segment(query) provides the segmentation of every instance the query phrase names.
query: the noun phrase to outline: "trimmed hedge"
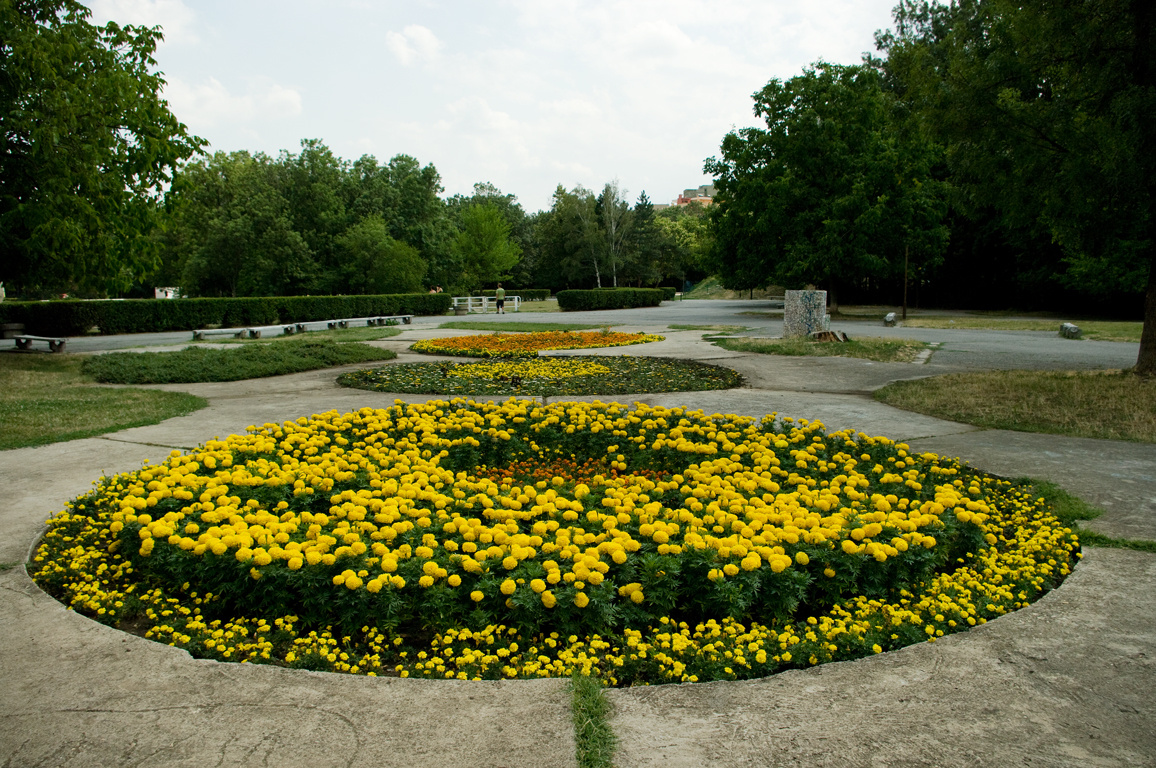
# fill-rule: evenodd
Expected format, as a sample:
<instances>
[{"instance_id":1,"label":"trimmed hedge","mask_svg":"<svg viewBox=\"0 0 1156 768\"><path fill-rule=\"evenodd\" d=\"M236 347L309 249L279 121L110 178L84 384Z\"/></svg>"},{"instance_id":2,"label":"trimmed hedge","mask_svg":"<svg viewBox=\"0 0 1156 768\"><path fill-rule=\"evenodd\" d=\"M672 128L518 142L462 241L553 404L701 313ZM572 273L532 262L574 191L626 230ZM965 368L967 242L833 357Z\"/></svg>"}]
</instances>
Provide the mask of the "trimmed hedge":
<instances>
[{"instance_id":1,"label":"trimmed hedge","mask_svg":"<svg viewBox=\"0 0 1156 768\"><path fill-rule=\"evenodd\" d=\"M666 286L661 286L659 289L663 292L664 296L664 300L670 301L675 299L678 292L678 288Z\"/></svg>"},{"instance_id":2,"label":"trimmed hedge","mask_svg":"<svg viewBox=\"0 0 1156 768\"><path fill-rule=\"evenodd\" d=\"M447 294L422 294L341 296L288 296L284 297L108 300L88 301L0 302L0 323L23 323L27 334L51 336L84 336L94 325L103 334L112 334L191 330L217 325L223 327L237 327L395 314L430 315L446 314L452 304L452 297Z\"/></svg>"},{"instance_id":3,"label":"trimmed hedge","mask_svg":"<svg viewBox=\"0 0 1156 768\"><path fill-rule=\"evenodd\" d=\"M519 296L522 301L542 301L548 299L550 295L550 289L520 288L522 289L506 289L506 297ZM496 290L482 290L481 295L490 297L495 296Z\"/></svg>"},{"instance_id":4,"label":"trimmed hedge","mask_svg":"<svg viewBox=\"0 0 1156 768\"><path fill-rule=\"evenodd\" d=\"M664 298L664 291L660 289L626 288L610 289L576 290L559 291L556 295L560 309L564 311L574 311L658 306Z\"/></svg>"}]
</instances>

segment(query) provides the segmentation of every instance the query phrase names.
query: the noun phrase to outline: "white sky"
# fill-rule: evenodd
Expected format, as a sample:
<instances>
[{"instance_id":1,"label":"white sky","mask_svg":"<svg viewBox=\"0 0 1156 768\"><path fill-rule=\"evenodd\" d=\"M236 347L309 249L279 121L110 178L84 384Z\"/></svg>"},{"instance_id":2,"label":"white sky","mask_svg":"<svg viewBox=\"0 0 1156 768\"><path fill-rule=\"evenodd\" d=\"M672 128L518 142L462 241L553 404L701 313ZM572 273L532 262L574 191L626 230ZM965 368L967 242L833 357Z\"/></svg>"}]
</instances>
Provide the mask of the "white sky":
<instances>
[{"instance_id":1,"label":"white sky","mask_svg":"<svg viewBox=\"0 0 1156 768\"><path fill-rule=\"evenodd\" d=\"M474 182L487 181L518 197L528 212L548 208L556 184L596 189L616 178L632 203L643 189L655 203L668 203L684 189L711 181L701 168L729 129L755 124L750 96L772 78L789 78L817 59L854 64L873 47L873 31L889 26L894 0L502 0L498 1L250 0L92 0L93 23L162 25L166 37L155 58L168 83L165 94L175 115L215 150L297 151L303 138L318 138L347 161L371 153L381 162L403 152L439 169L447 195L471 192Z\"/></svg>"}]
</instances>

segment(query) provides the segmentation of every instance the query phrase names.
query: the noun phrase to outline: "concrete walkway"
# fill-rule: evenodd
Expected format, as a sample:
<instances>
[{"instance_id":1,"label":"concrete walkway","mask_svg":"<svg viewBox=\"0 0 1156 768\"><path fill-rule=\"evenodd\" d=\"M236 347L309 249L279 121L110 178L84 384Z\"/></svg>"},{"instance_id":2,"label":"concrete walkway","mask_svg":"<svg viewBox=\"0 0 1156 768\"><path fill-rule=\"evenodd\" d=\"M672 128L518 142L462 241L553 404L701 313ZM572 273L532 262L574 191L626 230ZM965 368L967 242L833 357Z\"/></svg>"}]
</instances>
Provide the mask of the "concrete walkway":
<instances>
[{"instance_id":1,"label":"concrete walkway","mask_svg":"<svg viewBox=\"0 0 1156 768\"><path fill-rule=\"evenodd\" d=\"M1033 606L974 630L869 659L789 673L758 681L611 690L621 766L853 766L1156 765L1156 554L1092 549L1064 585ZM67 610L38 590L19 565L0 574L0 766L337 766L573 766L574 744L564 681L480 683L365 678L196 660L181 651L112 630ZM915 447L961 457L984 470L1049 479L1108 510L1089 527L1117 537L1156 538L1156 446L984 430L892 409L868 396L884 382L971 367L933 359L923 366L830 359L794 359L734 354L702 342L698 332L666 332L667 342L606 351L706 359L741 370L750 386L738 391L614 397L760 416L772 411L908 441ZM22 563L46 519L103 473L121 472L248 426L320 412L391 404L394 396L337 388L331 370L247 382L165 386L209 398L209 408L160 424L67 443L1 452L0 563ZM1132 346L1069 341L1073 366L1125 357ZM401 350L414 339L436 335L432 324L421 324L379 344ZM1019 338L1003 353L997 338L971 341L987 355L1016 357ZM651 331L666 324L666 312L630 320ZM710 308L712 322L747 324L724 308Z\"/></svg>"}]
</instances>

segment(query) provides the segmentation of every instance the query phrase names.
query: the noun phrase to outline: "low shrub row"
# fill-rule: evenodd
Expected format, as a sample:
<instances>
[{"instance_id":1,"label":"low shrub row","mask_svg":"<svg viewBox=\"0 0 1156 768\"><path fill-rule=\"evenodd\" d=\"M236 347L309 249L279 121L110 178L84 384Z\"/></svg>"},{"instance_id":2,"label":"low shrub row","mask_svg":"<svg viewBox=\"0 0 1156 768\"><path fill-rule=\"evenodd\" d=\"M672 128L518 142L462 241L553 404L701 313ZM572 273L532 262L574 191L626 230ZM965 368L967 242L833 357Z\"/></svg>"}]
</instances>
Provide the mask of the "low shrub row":
<instances>
[{"instance_id":1,"label":"low shrub row","mask_svg":"<svg viewBox=\"0 0 1156 768\"><path fill-rule=\"evenodd\" d=\"M556 295L560 309L564 311L574 311L658 306L664 298L664 291L660 289L628 288L618 288L614 289L572 290L559 291Z\"/></svg>"},{"instance_id":2,"label":"low shrub row","mask_svg":"<svg viewBox=\"0 0 1156 768\"><path fill-rule=\"evenodd\" d=\"M675 299L678 291L677 287L666 286L662 286L658 289L663 292L663 299L669 301Z\"/></svg>"},{"instance_id":3,"label":"low shrub row","mask_svg":"<svg viewBox=\"0 0 1156 768\"><path fill-rule=\"evenodd\" d=\"M437 315L447 313L453 301L448 294L398 294L390 295L258 297L252 298L206 298L171 300L142 299L133 300L23 302L0 302L0 323L24 323L26 333L53 336L74 336L86 334L94 326L103 334L193 330L209 326L236 327L394 314Z\"/></svg>"},{"instance_id":4,"label":"low shrub row","mask_svg":"<svg viewBox=\"0 0 1156 768\"><path fill-rule=\"evenodd\" d=\"M506 289L506 297L518 296L524 301L543 301L548 299L550 295L550 289L522 288L517 289ZM483 290L480 295L493 297L495 294L495 290Z\"/></svg>"}]
</instances>

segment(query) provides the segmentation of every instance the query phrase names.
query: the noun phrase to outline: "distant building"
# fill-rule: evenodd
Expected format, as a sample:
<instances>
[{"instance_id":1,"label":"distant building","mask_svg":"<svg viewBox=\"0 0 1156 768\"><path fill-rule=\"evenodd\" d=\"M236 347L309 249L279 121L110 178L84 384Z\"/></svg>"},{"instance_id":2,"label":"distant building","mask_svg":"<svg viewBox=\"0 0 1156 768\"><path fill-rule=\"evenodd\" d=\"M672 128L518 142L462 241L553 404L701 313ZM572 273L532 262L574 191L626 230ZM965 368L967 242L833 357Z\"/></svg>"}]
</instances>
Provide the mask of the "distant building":
<instances>
[{"instance_id":1,"label":"distant building","mask_svg":"<svg viewBox=\"0 0 1156 768\"><path fill-rule=\"evenodd\" d=\"M676 206L684 206L692 202L696 202L706 206L710 206L717 191L713 184L707 184L694 188L684 189L682 193L672 204Z\"/></svg>"}]
</instances>

